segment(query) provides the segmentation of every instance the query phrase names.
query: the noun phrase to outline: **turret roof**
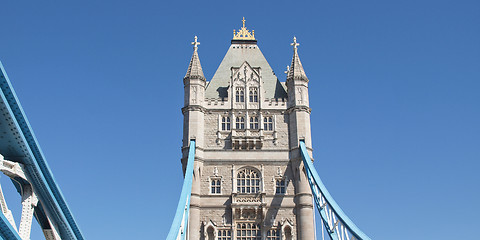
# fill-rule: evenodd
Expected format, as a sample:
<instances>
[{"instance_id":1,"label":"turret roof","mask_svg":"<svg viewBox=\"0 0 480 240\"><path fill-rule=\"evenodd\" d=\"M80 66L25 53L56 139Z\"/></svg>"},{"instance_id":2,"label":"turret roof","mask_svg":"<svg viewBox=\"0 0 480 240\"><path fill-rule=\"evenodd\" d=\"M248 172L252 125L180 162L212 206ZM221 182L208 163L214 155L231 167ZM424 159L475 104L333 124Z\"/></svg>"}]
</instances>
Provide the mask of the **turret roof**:
<instances>
[{"instance_id":1,"label":"turret roof","mask_svg":"<svg viewBox=\"0 0 480 240\"><path fill-rule=\"evenodd\" d=\"M200 43L201 42L197 42L197 36L195 36L195 41L191 43L194 45L194 50L188 69L184 78L198 78L204 80L206 80L205 79L201 65L198 54L197 50Z\"/></svg>"},{"instance_id":2,"label":"turret roof","mask_svg":"<svg viewBox=\"0 0 480 240\"><path fill-rule=\"evenodd\" d=\"M295 36L291 45L292 45L294 49L294 53L292 58L292 62L288 72L287 79L301 79L308 80L303 67L301 63L300 59L298 55L298 47L299 43L297 43L296 38Z\"/></svg>"}]
</instances>

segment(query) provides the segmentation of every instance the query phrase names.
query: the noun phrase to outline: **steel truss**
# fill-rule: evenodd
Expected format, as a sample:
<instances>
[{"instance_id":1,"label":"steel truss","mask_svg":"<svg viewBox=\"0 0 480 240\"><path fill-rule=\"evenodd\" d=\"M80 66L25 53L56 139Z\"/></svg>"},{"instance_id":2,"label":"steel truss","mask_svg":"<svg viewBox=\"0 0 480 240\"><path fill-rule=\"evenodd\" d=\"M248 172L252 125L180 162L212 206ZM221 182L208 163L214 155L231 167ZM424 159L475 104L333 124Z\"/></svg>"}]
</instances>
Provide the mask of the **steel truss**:
<instances>
[{"instance_id":1,"label":"steel truss","mask_svg":"<svg viewBox=\"0 0 480 240\"><path fill-rule=\"evenodd\" d=\"M326 188L320 178L313 165L313 163L309 155L306 147L304 141L300 141L300 149L307 176L312 192L316 207L319 212L326 231L332 240L370 240L370 238L365 234L352 222L335 201Z\"/></svg>"},{"instance_id":2,"label":"steel truss","mask_svg":"<svg viewBox=\"0 0 480 240\"><path fill-rule=\"evenodd\" d=\"M37 220L47 240L83 240L83 237L71 212L56 182L22 108L3 66L0 61L0 131L1 135L0 142L0 171L10 178L21 195L22 213L18 230L11 212L8 208L0 186L0 239L30 240L30 234L33 217Z\"/></svg>"}]
</instances>

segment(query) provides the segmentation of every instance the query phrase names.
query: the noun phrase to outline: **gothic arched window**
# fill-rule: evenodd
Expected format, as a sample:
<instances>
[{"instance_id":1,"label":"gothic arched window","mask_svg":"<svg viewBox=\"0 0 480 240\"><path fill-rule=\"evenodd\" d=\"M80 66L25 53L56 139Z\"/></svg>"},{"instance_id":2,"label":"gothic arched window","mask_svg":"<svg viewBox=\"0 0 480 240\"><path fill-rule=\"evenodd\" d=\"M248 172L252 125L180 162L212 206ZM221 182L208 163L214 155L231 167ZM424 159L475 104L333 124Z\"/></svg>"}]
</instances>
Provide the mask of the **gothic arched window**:
<instances>
[{"instance_id":1,"label":"gothic arched window","mask_svg":"<svg viewBox=\"0 0 480 240\"><path fill-rule=\"evenodd\" d=\"M237 239L246 240L260 240L261 238L261 232L260 225L256 223L239 223L238 222L236 232L237 230Z\"/></svg>"},{"instance_id":2,"label":"gothic arched window","mask_svg":"<svg viewBox=\"0 0 480 240\"><path fill-rule=\"evenodd\" d=\"M232 237L231 230L218 230L218 234L217 239L220 240L232 240Z\"/></svg>"},{"instance_id":3,"label":"gothic arched window","mask_svg":"<svg viewBox=\"0 0 480 240\"><path fill-rule=\"evenodd\" d=\"M211 179L211 194L221 194L221 179Z\"/></svg>"},{"instance_id":4,"label":"gothic arched window","mask_svg":"<svg viewBox=\"0 0 480 240\"><path fill-rule=\"evenodd\" d=\"M259 121L258 117L250 117L250 129L258 129L259 127Z\"/></svg>"},{"instance_id":5,"label":"gothic arched window","mask_svg":"<svg viewBox=\"0 0 480 240\"><path fill-rule=\"evenodd\" d=\"M236 117L236 129L245 129L245 118L243 117Z\"/></svg>"},{"instance_id":6,"label":"gothic arched window","mask_svg":"<svg viewBox=\"0 0 480 240\"><path fill-rule=\"evenodd\" d=\"M273 118L271 117L265 117L264 120L264 130L267 131L273 131Z\"/></svg>"},{"instance_id":7,"label":"gothic arched window","mask_svg":"<svg viewBox=\"0 0 480 240\"><path fill-rule=\"evenodd\" d=\"M250 87L249 96L249 102L258 102L258 92L256 87L252 87L251 89Z\"/></svg>"},{"instance_id":8,"label":"gothic arched window","mask_svg":"<svg viewBox=\"0 0 480 240\"><path fill-rule=\"evenodd\" d=\"M221 126L222 130L230 130L231 126L231 122L230 117L226 116L228 117L222 117L222 121Z\"/></svg>"},{"instance_id":9,"label":"gothic arched window","mask_svg":"<svg viewBox=\"0 0 480 240\"><path fill-rule=\"evenodd\" d=\"M260 174L256 171L252 169L246 168L244 169L243 169L237 173L237 192L240 193L256 193L260 192L260 181L261 183Z\"/></svg>"},{"instance_id":10,"label":"gothic arched window","mask_svg":"<svg viewBox=\"0 0 480 240\"><path fill-rule=\"evenodd\" d=\"M270 240L280 240L281 233L280 232L278 229L270 229L267 233L267 238L265 239Z\"/></svg>"},{"instance_id":11,"label":"gothic arched window","mask_svg":"<svg viewBox=\"0 0 480 240\"><path fill-rule=\"evenodd\" d=\"M245 101L245 97L244 88L240 87L237 87L235 92L235 101L238 102L243 102Z\"/></svg>"},{"instance_id":12,"label":"gothic arched window","mask_svg":"<svg viewBox=\"0 0 480 240\"><path fill-rule=\"evenodd\" d=\"M286 184L285 179L276 179L276 189L275 194L285 194L286 190Z\"/></svg>"}]
</instances>

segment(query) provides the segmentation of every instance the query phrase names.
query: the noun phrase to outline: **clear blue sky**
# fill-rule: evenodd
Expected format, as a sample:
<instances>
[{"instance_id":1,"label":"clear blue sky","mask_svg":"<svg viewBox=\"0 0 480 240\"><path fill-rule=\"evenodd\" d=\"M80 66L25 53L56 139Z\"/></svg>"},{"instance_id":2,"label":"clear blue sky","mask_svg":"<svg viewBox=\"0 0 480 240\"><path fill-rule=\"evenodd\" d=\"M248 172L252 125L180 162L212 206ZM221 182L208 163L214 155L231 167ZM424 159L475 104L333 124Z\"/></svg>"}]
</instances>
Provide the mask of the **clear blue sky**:
<instances>
[{"instance_id":1,"label":"clear blue sky","mask_svg":"<svg viewBox=\"0 0 480 240\"><path fill-rule=\"evenodd\" d=\"M219 1L212 3L173 1L41 1L35 2L3 1L0 7L0 56L54 174L86 239L164 239L170 226L182 184L180 157L182 130L183 79L192 53L191 41L196 34L200 40L199 54L207 80L212 77L228 48L233 30L241 27L241 17L247 18L247 27L254 29L259 46L280 80L285 81L284 67L290 63L292 54L290 43L294 34L300 43L299 53L310 82L311 115L315 165L328 189L352 220L373 239L403 240L408 239L473 239L478 237L480 189L480 1L446 0L349 1ZM19 198L14 197L8 204L19 214ZM40 239L41 232L36 226L31 239ZM1 177L2 186L9 185L6 177Z\"/></svg>"}]
</instances>

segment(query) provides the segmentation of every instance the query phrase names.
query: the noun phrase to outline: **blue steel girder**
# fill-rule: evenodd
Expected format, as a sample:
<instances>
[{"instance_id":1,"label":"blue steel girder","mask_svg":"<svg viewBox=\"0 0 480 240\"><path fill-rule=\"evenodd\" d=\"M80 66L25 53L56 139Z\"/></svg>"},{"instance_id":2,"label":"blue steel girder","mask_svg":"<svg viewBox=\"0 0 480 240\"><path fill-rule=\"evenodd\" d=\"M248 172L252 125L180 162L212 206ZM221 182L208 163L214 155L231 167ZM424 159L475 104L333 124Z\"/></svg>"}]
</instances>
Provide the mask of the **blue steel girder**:
<instances>
[{"instance_id":1,"label":"blue steel girder","mask_svg":"<svg viewBox=\"0 0 480 240\"><path fill-rule=\"evenodd\" d=\"M186 170L180 198L177 207L176 213L169 232L166 239L169 240L186 240L189 213L191 192L192 188L193 174L194 169L195 151L195 139L190 141L189 151Z\"/></svg>"},{"instance_id":2,"label":"blue steel girder","mask_svg":"<svg viewBox=\"0 0 480 240\"><path fill-rule=\"evenodd\" d=\"M0 63L0 108L2 115L0 118L0 127L5 133L0 141L0 153L7 159L25 164L25 174L40 201L40 205L51 219L52 223L58 227L59 234L62 239L75 239L82 240L83 237L56 182L33 132L1 62Z\"/></svg>"},{"instance_id":3,"label":"blue steel girder","mask_svg":"<svg viewBox=\"0 0 480 240\"><path fill-rule=\"evenodd\" d=\"M319 176L313 165L313 163L309 155L306 147L304 141L300 141L300 149L306 172L307 178L311 188L313 197L316 207L319 212L326 230L332 240L351 240L355 239L362 240L370 240L370 238L365 234L352 222L335 201L326 188Z\"/></svg>"},{"instance_id":4,"label":"blue steel girder","mask_svg":"<svg viewBox=\"0 0 480 240\"><path fill-rule=\"evenodd\" d=\"M22 240L17 232L12 226L3 213L0 212L0 239L11 240Z\"/></svg>"}]
</instances>

